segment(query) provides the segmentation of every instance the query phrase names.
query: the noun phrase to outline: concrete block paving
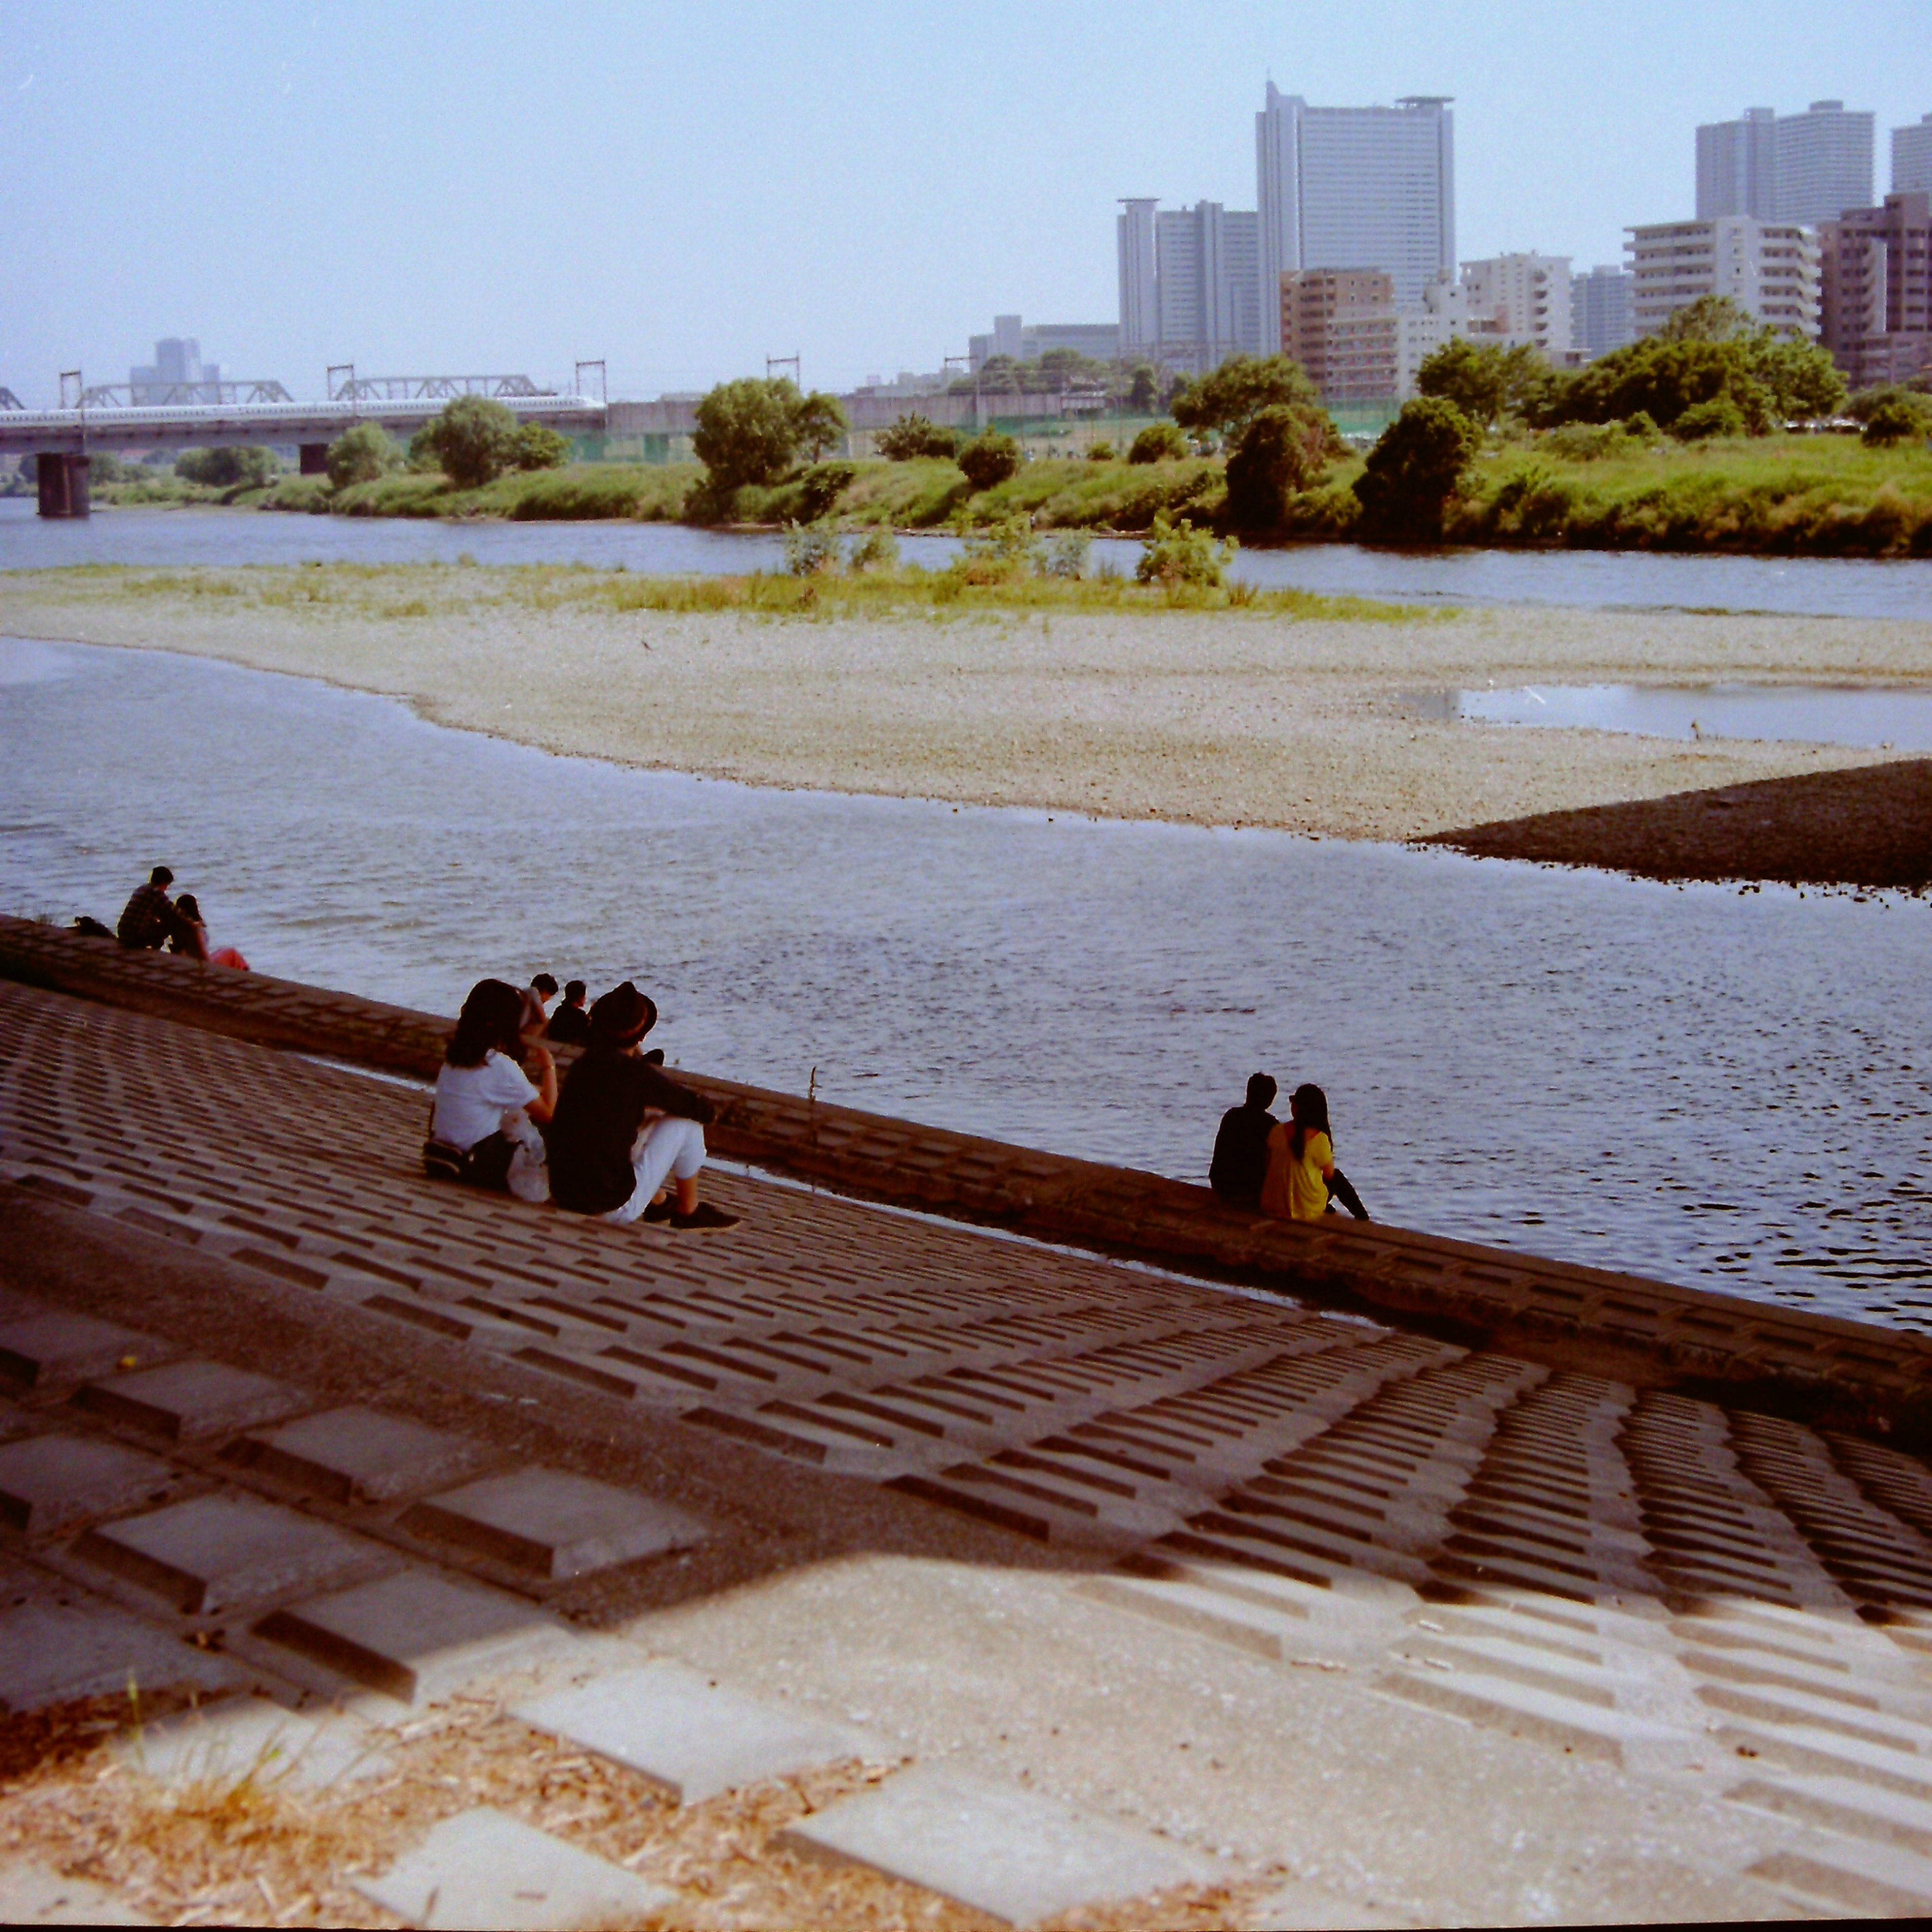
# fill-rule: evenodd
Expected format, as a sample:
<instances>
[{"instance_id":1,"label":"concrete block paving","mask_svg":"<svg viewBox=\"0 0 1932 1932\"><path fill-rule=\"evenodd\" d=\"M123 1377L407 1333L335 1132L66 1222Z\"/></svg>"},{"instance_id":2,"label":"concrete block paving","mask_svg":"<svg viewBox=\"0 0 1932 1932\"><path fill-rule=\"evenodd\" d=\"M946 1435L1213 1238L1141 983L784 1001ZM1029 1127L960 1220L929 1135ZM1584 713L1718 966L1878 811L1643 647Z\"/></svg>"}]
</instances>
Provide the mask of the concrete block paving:
<instances>
[{"instance_id":1,"label":"concrete block paving","mask_svg":"<svg viewBox=\"0 0 1932 1932\"><path fill-rule=\"evenodd\" d=\"M188 1442L223 1436L290 1414L306 1405L302 1394L278 1381L217 1362L195 1360L118 1376L112 1381L91 1381L76 1397L80 1405L109 1420L170 1441Z\"/></svg>"},{"instance_id":2,"label":"concrete block paving","mask_svg":"<svg viewBox=\"0 0 1932 1932\"><path fill-rule=\"evenodd\" d=\"M178 1472L160 1459L118 1444L62 1433L47 1433L0 1445L0 1521L38 1538L66 1531L88 1519L164 1498L180 1480Z\"/></svg>"}]
</instances>

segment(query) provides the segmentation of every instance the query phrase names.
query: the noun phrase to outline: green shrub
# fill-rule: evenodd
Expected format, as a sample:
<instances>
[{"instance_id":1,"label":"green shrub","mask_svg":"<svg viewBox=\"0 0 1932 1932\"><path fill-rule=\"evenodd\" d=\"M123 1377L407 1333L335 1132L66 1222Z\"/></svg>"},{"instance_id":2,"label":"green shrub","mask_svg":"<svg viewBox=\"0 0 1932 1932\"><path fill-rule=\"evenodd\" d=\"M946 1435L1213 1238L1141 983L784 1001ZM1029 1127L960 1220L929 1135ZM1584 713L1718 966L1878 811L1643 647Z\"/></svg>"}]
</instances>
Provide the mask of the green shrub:
<instances>
[{"instance_id":1,"label":"green shrub","mask_svg":"<svg viewBox=\"0 0 1932 1932\"><path fill-rule=\"evenodd\" d=\"M266 448L248 446L184 450L175 461L174 472L185 481L220 489L266 484L278 473L279 466L272 453Z\"/></svg>"},{"instance_id":2,"label":"green shrub","mask_svg":"<svg viewBox=\"0 0 1932 1932\"><path fill-rule=\"evenodd\" d=\"M1184 458L1190 454L1189 445L1179 428L1172 423L1162 422L1150 425L1138 432L1130 448L1127 460L1130 464L1148 464Z\"/></svg>"},{"instance_id":3,"label":"green shrub","mask_svg":"<svg viewBox=\"0 0 1932 1932\"><path fill-rule=\"evenodd\" d=\"M805 519L814 523L830 514L857 474L856 466L850 463L819 464L806 470L796 481L796 490Z\"/></svg>"},{"instance_id":4,"label":"green shrub","mask_svg":"<svg viewBox=\"0 0 1932 1932\"><path fill-rule=\"evenodd\" d=\"M1424 539L1440 537L1445 508L1457 491L1481 442L1481 431L1454 405L1442 398L1421 398L1407 402L1370 453L1363 473L1353 484L1366 524L1375 533Z\"/></svg>"},{"instance_id":5,"label":"green shrub","mask_svg":"<svg viewBox=\"0 0 1932 1932\"><path fill-rule=\"evenodd\" d=\"M989 428L960 450L956 460L962 472L976 491L989 489L1013 476L1019 468L1021 452L1018 442L1012 437Z\"/></svg>"},{"instance_id":6,"label":"green shrub","mask_svg":"<svg viewBox=\"0 0 1932 1932\"><path fill-rule=\"evenodd\" d=\"M1094 462L1112 462L1117 460L1115 448L1112 442L1101 439L1090 445L1087 452L1087 460Z\"/></svg>"},{"instance_id":7,"label":"green shrub","mask_svg":"<svg viewBox=\"0 0 1932 1932\"><path fill-rule=\"evenodd\" d=\"M964 535L962 554L950 568L964 583L981 586L1010 583L1038 569L1042 562L1042 546L1027 518L1015 515Z\"/></svg>"},{"instance_id":8,"label":"green shrub","mask_svg":"<svg viewBox=\"0 0 1932 1932\"><path fill-rule=\"evenodd\" d=\"M1073 530L1060 532L1050 542L1042 568L1044 574L1052 578L1078 580L1085 576L1094 541L1090 532L1083 530Z\"/></svg>"},{"instance_id":9,"label":"green shrub","mask_svg":"<svg viewBox=\"0 0 1932 1932\"><path fill-rule=\"evenodd\" d=\"M565 466L570 459L571 446L568 440L544 424L528 420L520 424L514 441L512 466L521 472L533 472Z\"/></svg>"},{"instance_id":10,"label":"green shrub","mask_svg":"<svg viewBox=\"0 0 1932 1932\"><path fill-rule=\"evenodd\" d=\"M1744 410L1727 394L1688 406L1676 418L1670 433L1682 442L1694 442L1743 434L1748 425Z\"/></svg>"},{"instance_id":11,"label":"green shrub","mask_svg":"<svg viewBox=\"0 0 1932 1932\"><path fill-rule=\"evenodd\" d=\"M1661 434L1658 424L1647 411L1639 410L1624 418L1622 427L1626 436L1648 446L1654 444Z\"/></svg>"},{"instance_id":12,"label":"green shrub","mask_svg":"<svg viewBox=\"0 0 1932 1932\"><path fill-rule=\"evenodd\" d=\"M1571 424L1562 425L1546 433L1544 441L1550 451L1561 458L1573 461L1587 462L1628 453L1634 433L1627 423L1602 424Z\"/></svg>"},{"instance_id":13,"label":"green shrub","mask_svg":"<svg viewBox=\"0 0 1932 1932\"><path fill-rule=\"evenodd\" d=\"M465 395L454 398L421 432L424 450L458 489L470 489L485 484L515 465L520 425L512 412L501 403L482 396Z\"/></svg>"},{"instance_id":14,"label":"green shrub","mask_svg":"<svg viewBox=\"0 0 1932 1932\"><path fill-rule=\"evenodd\" d=\"M1260 411L1240 432L1226 464L1226 514L1236 528L1252 532L1273 530L1282 521L1287 495L1318 484L1340 445L1332 420L1318 406L1307 404L1271 406Z\"/></svg>"},{"instance_id":15,"label":"green shrub","mask_svg":"<svg viewBox=\"0 0 1932 1932\"><path fill-rule=\"evenodd\" d=\"M902 416L876 437L878 452L890 461L902 462L927 458L953 459L958 447L958 439L954 431L936 426L923 415L915 412Z\"/></svg>"},{"instance_id":16,"label":"green shrub","mask_svg":"<svg viewBox=\"0 0 1932 1932\"><path fill-rule=\"evenodd\" d=\"M838 571L843 560L842 536L836 529L820 525L802 525L794 523L785 526L784 539L786 568L790 574L800 578L832 574Z\"/></svg>"},{"instance_id":17,"label":"green shrub","mask_svg":"<svg viewBox=\"0 0 1932 1932\"><path fill-rule=\"evenodd\" d=\"M371 422L355 424L328 447L326 461L330 486L339 489L376 479L400 468L404 458L382 425Z\"/></svg>"},{"instance_id":18,"label":"green shrub","mask_svg":"<svg viewBox=\"0 0 1932 1932\"><path fill-rule=\"evenodd\" d=\"M1889 446L1932 436L1932 404L1923 398L1900 394L1882 398L1872 406L1866 416L1861 440L1870 446Z\"/></svg>"},{"instance_id":19,"label":"green shrub","mask_svg":"<svg viewBox=\"0 0 1932 1932\"><path fill-rule=\"evenodd\" d=\"M1137 582L1162 586L1171 592L1183 588L1212 589L1222 586L1226 568L1239 547L1234 538L1218 542L1208 532L1198 530L1186 519L1174 524L1164 514L1155 518L1135 571Z\"/></svg>"},{"instance_id":20,"label":"green shrub","mask_svg":"<svg viewBox=\"0 0 1932 1932\"><path fill-rule=\"evenodd\" d=\"M855 538L850 550L848 567L852 574L860 575L870 572L890 572L898 568L900 549L896 533L889 527L874 528Z\"/></svg>"}]
</instances>

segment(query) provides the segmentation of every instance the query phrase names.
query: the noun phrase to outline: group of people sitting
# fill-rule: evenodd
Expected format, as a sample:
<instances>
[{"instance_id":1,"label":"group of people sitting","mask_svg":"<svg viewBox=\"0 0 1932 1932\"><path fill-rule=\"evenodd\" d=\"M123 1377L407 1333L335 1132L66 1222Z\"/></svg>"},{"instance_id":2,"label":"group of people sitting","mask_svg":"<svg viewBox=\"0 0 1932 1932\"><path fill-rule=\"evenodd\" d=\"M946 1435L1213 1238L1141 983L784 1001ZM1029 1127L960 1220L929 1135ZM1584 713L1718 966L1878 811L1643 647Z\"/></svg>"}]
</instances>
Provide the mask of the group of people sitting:
<instances>
[{"instance_id":1,"label":"group of people sitting","mask_svg":"<svg viewBox=\"0 0 1932 1932\"><path fill-rule=\"evenodd\" d=\"M165 865L154 867L148 881L132 894L111 936L130 950L166 950L203 963L241 970L249 970L248 960L232 945L214 948L195 895L184 892L171 900L168 893L175 875ZM95 937L110 937L106 928L89 917L76 920L75 929Z\"/></svg>"},{"instance_id":2,"label":"group of people sitting","mask_svg":"<svg viewBox=\"0 0 1932 1932\"><path fill-rule=\"evenodd\" d=\"M711 1232L735 1226L740 1218L700 1201L697 1180L706 1156L704 1129L716 1113L710 1100L662 1071L663 1052L642 1046L658 1017L656 1004L628 980L585 1008L584 982L571 981L555 1013L546 1010L556 982L540 974L524 992L499 979L480 981L466 998L439 1075L424 1162L428 1173L625 1225L641 1220L682 1232ZM546 1040L584 1046L561 1083Z\"/></svg>"},{"instance_id":3,"label":"group of people sitting","mask_svg":"<svg viewBox=\"0 0 1932 1932\"><path fill-rule=\"evenodd\" d=\"M1210 1169L1210 1186L1216 1196L1231 1204L1279 1218L1314 1221L1334 1210L1338 1201L1358 1220L1370 1218L1354 1188L1335 1164L1326 1096L1320 1087L1304 1083L1292 1094L1290 1121L1280 1123L1269 1110L1279 1090L1274 1078L1258 1072L1248 1080L1246 1102L1225 1113L1218 1132Z\"/></svg>"}]
</instances>

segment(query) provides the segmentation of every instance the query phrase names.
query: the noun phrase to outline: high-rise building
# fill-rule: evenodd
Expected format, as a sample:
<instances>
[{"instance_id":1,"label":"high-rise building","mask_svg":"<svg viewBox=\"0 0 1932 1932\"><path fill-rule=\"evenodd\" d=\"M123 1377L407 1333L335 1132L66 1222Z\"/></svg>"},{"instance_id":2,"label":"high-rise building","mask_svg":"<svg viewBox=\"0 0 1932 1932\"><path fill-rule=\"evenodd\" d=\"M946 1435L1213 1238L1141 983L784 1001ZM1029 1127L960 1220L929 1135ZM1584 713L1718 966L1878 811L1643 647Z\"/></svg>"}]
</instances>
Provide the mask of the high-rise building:
<instances>
[{"instance_id":1,"label":"high-rise building","mask_svg":"<svg viewBox=\"0 0 1932 1932\"><path fill-rule=\"evenodd\" d=\"M1771 107L1748 108L1739 120L1700 125L1696 135L1696 213L1700 220L1742 214L1766 220L1774 218L1776 207L1776 115Z\"/></svg>"},{"instance_id":2,"label":"high-rise building","mask_svg":"<svg viewBox=\"0 0 1932 1932\"><path fill-rule=\"evenodd\" d=\"M1586 360L1594 360L1634 340L1635 332L1630 310L1634 278L1629 271L1613 265L1602 265L1573 280L1573 343Z\"/></svg>"},{"instance_id":3,"label":"high-rise building","mask_svg":"<svg viewBox=\"0 0 1932 1932\"><path fill-rule=\"evenodd\" d=\"M155 363L130 368L131 400L136 406L220 401L220 366L202 362L196 338L168 338L157 342Z\"/></svg>"},{"instance_id":4,"label":"high-rise building","mask_svg":"<svg viewBox=\"0 0 1932 1932\"><path fill-rule=\"evenodd\" d=\"M1315 269L1286 272L1280 279L1280 322L1282 352L1301 366L1325 404L1387 400L1397 392L1396 340L1398 322L1390 276L1380 270Z\"/></svg>"},{"instance_id":5,"label":"high-rise building","mask_svg":"<svg viewBox=\"0 0 1932 1932\"><path fill-rule=\"evenodd\" d=\"M1472 317L1483 317L1496 334L1531 344L1553 363L1561 364L1571 349L1573 327L1571 260L1570 257L1550 257L1531 250L1463 262L1462 280Z\"/></svg>"},{"instance_id":6,"label":"high-rise building","mask_svg":"<svg viewBox=\"0 0 1932 1932\"><path fill-rule=\"evenodd\" d=\"M1820 322L1820 252L1817 238L1810 230L1796 224L1763 222L1745 215L1632 227L1631 316L1637 335L1656 333L1676 312L1706 295L1729 297L1753 320L1788 334L1815 339Z\"/></svg>"},{"instance_id":7,"label":"high-rise building","mask_svg":"<svg viewBox=\"0 0 1932 1932\"><path fill-rule=\"evenodd\" d=\"M1448 97L1408 96L1391 107L1313 108L1300 95L1283 95L1270 81L1256 124L1260 278L1263 289L1275 290L1282 274L1313 268L1377 269L1389 274L1399 308L1419 305L1424 290L1455 266L1454 125ZM1264 350L1278 350L1279 305L1272 301L1263 304Z\"/></svg>"},{"instance_id":8,"label":"high-rise building","mask_svg":"<svg viewBox=\"0 0 1932 1932\"><path fill-rule=\"evenodd\" d=\"M1928 112L1919 123L1894 128L1891 134L1891 188L1893 194L1917 192L1932 193L1932 112Z\"/></svg>"},{"instance_id":9,"label":"high-rise building","mask_svg":"<svg viewBox=\"0 0 1932 1932\"><path fill-rule=\"evenodd\" d=\"M1701 125L1696 131L1696 213L1700 220L1736 215L1814 226L1849 208L1867 206L1872 201L1875 116L1869 112L1846 111L1842 100L1814 101L1804 113L1780 116L1770 107L1751 108L1739 120Z\"/></svg>"},{"instance_id":10,"label":"high-rise building","mask_svg":"<svg viewBox=\"0 0 1932 1932\"><path fill-rule=\"evenodd\" d=\"M1167 365L1198 373L1240 352L1258 353L1262 342L1256 214L1204 201L1190 208L1160 209L1154 200L1127 201L1117 224L1120 297L1120 352L1145 352Z\"/></svg>"},{"instance_id":11,"label":"high-rise building","mask_svg":"<svg viewBox=\"0 0 1932 1932\"><path fill-rule=\"evenodd\" d=\"M1854 390L1900 380L1932 364L1932 197L1923 192L1893 193L1880 206L1847 211L1820 229L1822 316L1820 337Z\"/></svg>"}]
</instances>

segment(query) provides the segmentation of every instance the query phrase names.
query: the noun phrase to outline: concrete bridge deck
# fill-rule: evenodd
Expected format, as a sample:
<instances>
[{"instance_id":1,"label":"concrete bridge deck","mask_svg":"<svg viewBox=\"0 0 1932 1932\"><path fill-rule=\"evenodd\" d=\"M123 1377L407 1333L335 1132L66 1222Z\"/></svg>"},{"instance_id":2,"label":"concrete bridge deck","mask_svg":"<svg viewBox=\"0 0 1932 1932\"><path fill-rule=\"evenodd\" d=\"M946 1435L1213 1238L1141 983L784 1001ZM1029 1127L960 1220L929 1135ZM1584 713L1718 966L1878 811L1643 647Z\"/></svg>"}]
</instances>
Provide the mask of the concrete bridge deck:
<instances>
[{"instance_id":1,"label":"concrete bridge deck","mask_svg":"<svg viewBox=\"0 0 1932 1932\"><path fill-rule=\"evenodd\" d=\"M204 1847L194 1868L143 1849L195 1772L246 1762L271 1728L305 1748L253 1866L296 1922L550 1923L522 1894L679 1924L1268 1924L1768 1916L1932 1906L1932 1474L1872 1436L1772 1413L1761 1378L1688 1393L1658 1322L1612 1342L1627 1377L1574 1365L1588 1334L1526 1330L1520 1348L1238 1290L746 1174L716 1181L746 1224L718 1237L609 1228L422 1179L422 1093L356 1066L419 1057L434 1027L355 1002L8 929L4 969L90 980L94 995L0 982L0 1695L20 1724L106 1723L131 1669L150 1701L226 1691L196 1728L149 1727L139 1766L103 1783L100 1758L0 1760L0 1916L24 1916L29 1858L110 1887L82 1904L259 1919L249 1859ZM1868 1402L1880 1381L1827 1323L1809 1341ZM1052 1162L1009 1150L1040 1200L1077 1192ZM1915 1388L1914 1344L1864 1332Z\"/></svg>"}]
</instances>

